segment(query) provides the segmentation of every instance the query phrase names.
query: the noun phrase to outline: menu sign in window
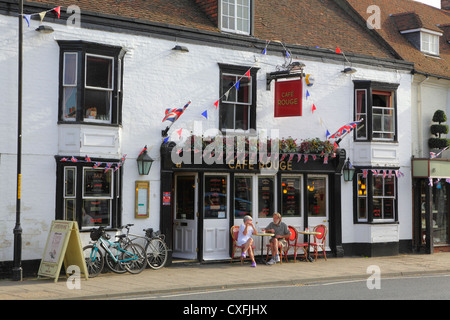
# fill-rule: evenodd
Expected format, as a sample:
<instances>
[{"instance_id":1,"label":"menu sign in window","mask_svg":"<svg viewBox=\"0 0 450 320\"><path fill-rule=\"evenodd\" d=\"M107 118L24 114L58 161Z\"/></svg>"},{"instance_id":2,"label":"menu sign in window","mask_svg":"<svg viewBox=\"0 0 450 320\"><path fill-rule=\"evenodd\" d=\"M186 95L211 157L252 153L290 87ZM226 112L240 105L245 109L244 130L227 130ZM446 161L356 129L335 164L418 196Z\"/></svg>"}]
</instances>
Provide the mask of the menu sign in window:
<instances>
[{"instance_id":1,"label":"menu sign in window","mask_svg":"<svg viewBox=\"0 0 450 320\"><path fill-rule=\"evenodd\" d=\"M204 206L204 214L205 218L214 218L225 219L227 210L227 176L205 176L205 183Z\"/></svg>"},{"instance_id":2,"label":"menu sign in window","mask_svg":"<svg viewBox=\"0 0 450 320\"><path fill-rule=\"evenodd\" d=\"M247 215L252 215L252 177L235 177L235 199L234 197L235 205L235 218L241 218Z\"/></svg>"},{"instance_id":3,"label":"menu sign in window","mask_svg":"<svg viewBox=\"0 0 450 320\"><path fill-rule=\"evenodd\" d=\"M274 177L258 177L258 216L261 218L270 217L274 212Z\"/></svg>"},{"instance_id":4,"label":"menu sign in window","mask_svg":"<svg viewBox=\"0 0 450 320\"><path fill-rule=\"evenodd\" d=\"M84 197L111 197L111 171L104 172L104 169L84 169Z\"/></svg>"},{"instance_id":5,"label":"menu sign in window","mask_svg":"<svg viewBox=\"0 0 450 320\"><path fill-rule=\"evenodd\" d=\"M282 216L301 216L300 199L300 188L301 182L300 177L283 177L281 187L282 197L281 195L282 203L281 202L282 210Z\"/></svg>"}]
</instances>

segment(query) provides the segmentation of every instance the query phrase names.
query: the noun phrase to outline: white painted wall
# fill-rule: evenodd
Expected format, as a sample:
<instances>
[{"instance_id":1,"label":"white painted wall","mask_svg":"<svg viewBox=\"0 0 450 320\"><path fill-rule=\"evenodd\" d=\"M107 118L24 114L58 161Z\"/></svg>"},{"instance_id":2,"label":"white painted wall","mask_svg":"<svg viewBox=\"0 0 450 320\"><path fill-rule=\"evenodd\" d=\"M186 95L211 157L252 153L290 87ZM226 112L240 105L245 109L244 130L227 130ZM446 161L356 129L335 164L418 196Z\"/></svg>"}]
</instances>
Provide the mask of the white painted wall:
<instances>
[{"instance_id":1,"label":"white painted wall","mask_svg":"<svg viewBox=\"0 0 450 320\"><path fill-rule=\"evenodd\" d=\"M198 125L204 130L218 128L218 113L212 104L219 98L219 63L258 67L257 86L257 127L261 129L278 129L280 138L290 136L300 139L318 137L325 140L326 129L332 132L353 119L353 79L359 79L398 83L399 144L380 144L372 147L392 151L393 157L357 158L360 147L356 148L350 135L341 144L355 164L369 163L380 165L398 164L405 177L399 179L399 217L398 239L411 239L411 181L410 177L411 133L411 77L408 73L357 66L358 73L351 75L342 74L343 65L301 57L296 59L306 64L305 73L314 75L315 85L307 88L311 96L303 102L303 117L273 118L274 85L270 91L266 91L266 73L276 71L276 66L285 63L282 55L265 55L199 45L179 43L188 46L190 53L183 54L171 50L175 42L141 36L84 29L70 29L63 25L52 25L56 32L44 36L34 31L39 22L32 20L30 28L24 27L23 146L22 197L23 259L41 259L49 227L55 215L56 166L54 156L66 150L64 125L57 125L58 103L59 48L56 40L82 40L124 47L127 51L124 60L123 85L123 126L114 133L117 137L117 145L110 150L90 148L85 150L90 157L111 157L111 152L117 156L127 154L124 170L123 187L123 223L135 223L134 231L139 232L145 227L159 228L160 188L160 156L161 130L166 127L161 122L166 108L183 106L189 99L193 103L173 126L171 132L182 129L185 136ZM17 90L17 18L0 15L0 94L2 98L0 124L0 224L0 261L12 260L15 217ZM353 196L351 183L342 182L343 243L369 242L366 227L353 224ZM150 180L150 219L134 219L135 193L134 184L136 180ZM145 144L152 148L149 155L156 160L148 177L142 177L137 174L136 158ZM209 119L205 120L201 114L207 108ZM311 112L312 102L317 107L315 113ZM171 137L176 141L179 136L175 133Z\"/></svg>"}]
</instances>

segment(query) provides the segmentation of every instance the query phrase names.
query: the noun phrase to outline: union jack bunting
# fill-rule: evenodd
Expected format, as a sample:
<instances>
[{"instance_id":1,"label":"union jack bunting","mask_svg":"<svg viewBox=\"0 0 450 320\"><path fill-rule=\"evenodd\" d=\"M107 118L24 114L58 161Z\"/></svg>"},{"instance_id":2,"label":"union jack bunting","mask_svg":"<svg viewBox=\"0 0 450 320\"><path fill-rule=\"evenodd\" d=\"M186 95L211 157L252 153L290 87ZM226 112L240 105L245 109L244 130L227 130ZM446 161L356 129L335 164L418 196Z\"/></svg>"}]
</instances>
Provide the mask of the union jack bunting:
<instances>
[{"instance_id":1,"label":"union jack bunting","mask_svg":"<svg viewBox=\"0 0 450 320\"><path fill-rule=\"evenodd\" d=\"M192 102L190 101L182 108L177 108L169 109L171 108L166 109L165 113L165 117L163 118L162 122L167 121L175 122L181 115L189 105Z\"/></svg>"},{"instance_id":2,"label":"union jack bunting","mask_svg":"<svg viewBox=\"0 0 450 320\"><path fill-rule=\"evenodd\" d=\"M360 123L365 119L362 119L358 121L351 122L345 125L340 128L333 134L328 137L328 139L336 139L341 137L349 133Z\"/></svg>"}]
</instances>

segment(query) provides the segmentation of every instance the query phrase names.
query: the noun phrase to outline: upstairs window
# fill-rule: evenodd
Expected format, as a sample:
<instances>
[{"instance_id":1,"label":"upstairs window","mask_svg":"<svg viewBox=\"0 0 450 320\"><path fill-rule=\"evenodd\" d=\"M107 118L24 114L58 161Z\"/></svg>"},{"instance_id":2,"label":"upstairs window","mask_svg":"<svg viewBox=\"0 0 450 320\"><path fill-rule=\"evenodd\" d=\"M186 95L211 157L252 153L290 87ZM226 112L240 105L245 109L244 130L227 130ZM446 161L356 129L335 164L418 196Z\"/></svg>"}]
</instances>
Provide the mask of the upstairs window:
<instances>
[{"instance_id":1,"label":"upstairs window","mask_svg":"<svg viewBox=\"0 0 450 320\"><path fill-rule=\"evenodd\" d=\"M358 81L355 82L355 89L354 102L355 108L354 112L355 116L355 120L365 119L357 127L355 131L355 141L381 141L394 142L397 138L397 117L396 94L397 84L391 84L368 81Z\"/></svg>"},{"instance_id":2,"label":"upstairs window","mask_svg":"<svg viewBox=\"0 0 450 320\"><path fill-rule=\"evenodd\" d=\"M434 55L439 55L439 36L437 35L426 32L421 32L421 51L425 53L428 53Z\"/></svg>"},{"instance_id":3,"label":"upstairs window","mask_svg":"<svg viewBox=\"0 0 450 320\"><path fill-rule=\"evenodd\" d=\"M121 106L122 94L121 85L122 63L124 52L122 48L79 41L58 41L60 48L60 57L62 66L60 76L60 103L59 121L68 123L73 122L113 124L120 124L121 120Z\"/></svg>"},{"instance_id":4,"label":"upstairs window","mask_svg":"<svg viewBox=\"0 0 450 320\"><path fill-rule=\"evenodd\" d=\"M221 9L220 22L221 30L231 32L249 35L251 32L251 0L221 0Z\"/></svg>"},{"instance_id":5,"label":"upstairs window","mask_svg":"<svg viewBox=\"0 0 450 320\"><path fill-rule=\"evenodd\" d=\"M222 99L220 100L219 123L220 130L227 132L248 132L252 129L256 129L256 68L251 68L249 77L244 74L250 69L247 67L239 67L221 64L221 76L220 81L221 85L220 92Z\"/></svg>"}]
</instances>

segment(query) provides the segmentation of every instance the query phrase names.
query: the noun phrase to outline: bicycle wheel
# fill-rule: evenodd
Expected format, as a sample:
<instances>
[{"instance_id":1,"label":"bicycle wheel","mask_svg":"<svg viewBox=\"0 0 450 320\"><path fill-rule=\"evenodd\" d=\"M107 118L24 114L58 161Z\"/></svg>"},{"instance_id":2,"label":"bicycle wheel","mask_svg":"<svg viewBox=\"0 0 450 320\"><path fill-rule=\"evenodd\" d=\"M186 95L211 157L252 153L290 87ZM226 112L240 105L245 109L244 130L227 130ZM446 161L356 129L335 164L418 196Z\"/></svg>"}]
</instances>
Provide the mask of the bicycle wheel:
<instances>
[{"instance_id":1,"label":"bicycle wheel","mask_svg":"<svg viewBox=\"0 0 450 320\"><path fill-rule=\"evenodd\" d=\"M166 264L168 256L168 252L167 245L161 239L155 238L147 242L146 251L147 263L151 268L156 270L162 268Z\"/></svg>"},{"instance_id":2,"label":"bicycle wheel","mask_svg":"<svg viewBox=\"0 0 450 320\"><path fill-rule=\"evenodd\" d=\"M123 264L127 271L133 274L137 274L141 272L145 269L146 263L145 252L141 245L134 243L130 243L125 249L125 250L122 254L122 258Z\"/></svg>"},{"instance_id":3,"label":"bicycle wheel","mask_svg":"<svg viewBox=\"0 0 450 320\"><path fill-rule=\"evenodd\" d=\"M88 245L83 248L83 251L87 268L89 276L90 277L94 277L98 275L102 270L104 265L103 255L102 253L96 246L92 245Z\"/></svg>"},{"instance_id":4,"label":"bicycle wheel","mask_svg":"<svg viewBox=\"0 0 450 320\"><path fill-rule=\"evenodd\" d=\"M119 245L111 245L113 246L109 246L109 249L114 256L117 260L116 262L109 252L105 252L106 256L105 257L106 263L109 269L114 272L119 274L124 273L127 271L120 260L121 260L123 255L122 251L119 250Z\"/></svg>"}]
</instances>

